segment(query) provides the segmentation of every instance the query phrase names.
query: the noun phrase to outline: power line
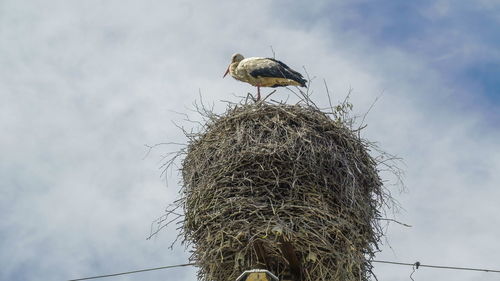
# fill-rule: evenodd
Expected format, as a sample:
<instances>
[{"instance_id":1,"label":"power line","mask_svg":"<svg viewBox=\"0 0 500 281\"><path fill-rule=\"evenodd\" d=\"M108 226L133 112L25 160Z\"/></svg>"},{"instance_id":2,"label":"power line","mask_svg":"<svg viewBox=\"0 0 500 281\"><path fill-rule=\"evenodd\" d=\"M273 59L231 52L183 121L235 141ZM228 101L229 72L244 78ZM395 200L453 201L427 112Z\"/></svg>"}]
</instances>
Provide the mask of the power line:
<instances>
[{"instance_id":1,"label":"power line","mask_svg":"<svg viewBox=\"0 0 500 281\"><path fill-rule=\"evenodd\" d=\"M420 262L412 263L407 263L390 261L380 260L372 260L372 262L389 264L410 266L418 268L423 267L443 269L458 270L477 271L493 273L500 273L500 270L487 269L464 267L457 267L451 266L433 265L421 264ZM69 281L77 281L95 279L123 275L144 272L171 268L191 266L195 265L195 263L185 263L187 264L182 264L165 266L138 270L125 272L111 274L95 276L68 280Z\"/></svg>"},{"instance_id":2,"label":"power line","mask_svg":"<svg viewBox=\"0 0 500 281\"><path fill-rule=\"evenodd\" d=\"M156 270L173 268L180 267L191 266L196 264L194 263L185 263L187 264L182 264L165 266L153 268L144 269L132 271L118 273L103 275L89 277L67 280L70 281L76 281L94 279L123 275L137 273Z\"/></svg>"},{"instance_id":3,"label":"power line","mask_svg":"<svg viewBox=\"0 0 500 281\"><path fill-rule=\"evenodd\" d=\"M382 263L400 265L414 266L419 267L424 267L435 268L444 269L459 270L478 271L496 273L500 273L500 270L486 269L475 268L463 267L446 266L438 265L431 265L421 264L420 262L412 263L408 263L396 262L380 260L373 260L372 262L378 263Z\"/></svg>"}]
</instances>

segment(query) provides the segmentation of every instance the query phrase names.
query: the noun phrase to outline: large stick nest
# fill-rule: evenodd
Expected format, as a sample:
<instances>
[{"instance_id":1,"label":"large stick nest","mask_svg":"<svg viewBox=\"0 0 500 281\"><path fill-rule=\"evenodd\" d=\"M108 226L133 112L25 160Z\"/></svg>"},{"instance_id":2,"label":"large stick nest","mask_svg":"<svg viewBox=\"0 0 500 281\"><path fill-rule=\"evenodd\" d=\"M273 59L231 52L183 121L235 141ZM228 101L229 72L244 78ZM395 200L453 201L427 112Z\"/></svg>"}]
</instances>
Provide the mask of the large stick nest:
<instances>
[{"instance_id":1,"label":"large stick nest","mask_svg":"<svg viewBox=\"0 0 500 281\"><path fill-rule=\"evenodd\" d=\"M200 267L198 279L206 281L234 280L246 269L265 268L278 275L291 274L293 279L306 281L329 280L368 280L371 274L371 260L383 235L379 224L380 208L387 198L377 168L377 163L369 153L370 144L362 139L344 120L334 118L312 106L260 103L230 106L225 114L211 116L200 133L191 136L182 165L183 186L182 199L178 202L184 209L185 215L181 229L186 242L193 246L192 260Z\"/></svg>"}]
</instances>

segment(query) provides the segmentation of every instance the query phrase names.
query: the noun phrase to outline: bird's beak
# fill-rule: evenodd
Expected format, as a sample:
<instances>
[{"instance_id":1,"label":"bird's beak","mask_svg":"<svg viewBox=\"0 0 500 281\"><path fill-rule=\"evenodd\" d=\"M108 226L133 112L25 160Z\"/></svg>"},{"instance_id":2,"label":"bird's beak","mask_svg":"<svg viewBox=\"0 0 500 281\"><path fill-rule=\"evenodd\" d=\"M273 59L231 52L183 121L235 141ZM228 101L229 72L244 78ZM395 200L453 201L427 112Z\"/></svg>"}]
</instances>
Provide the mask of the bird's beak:
<instances>
[{"instance_id":1,"label":"bird's beak","mask_svg":"<svg viewBox=\"0 0 500 281\"><path fill-rule=\"evenodd\" d=\"M223 79L229 72L229 65L226 71L223 76Z\"/></svg>"}]
</instances>

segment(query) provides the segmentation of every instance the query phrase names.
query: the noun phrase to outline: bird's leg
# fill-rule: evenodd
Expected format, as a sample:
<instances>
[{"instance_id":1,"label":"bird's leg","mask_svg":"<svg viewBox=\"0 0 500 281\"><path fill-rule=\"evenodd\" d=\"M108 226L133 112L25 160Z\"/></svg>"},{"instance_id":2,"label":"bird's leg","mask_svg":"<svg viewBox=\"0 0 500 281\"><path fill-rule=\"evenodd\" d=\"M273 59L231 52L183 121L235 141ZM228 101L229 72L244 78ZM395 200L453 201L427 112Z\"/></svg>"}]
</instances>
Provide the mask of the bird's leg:
<instances>
[{"instance_id":1,"label":"bird's leg","mask_svg":"<svg viewBox=\"0 0 500 281\"><path fill-rule=\"evenodd\" d=\"M257 91L258 89L256 100L259 101L260 99L260 86L257 86Z\"/></svg>"}]
</instances>

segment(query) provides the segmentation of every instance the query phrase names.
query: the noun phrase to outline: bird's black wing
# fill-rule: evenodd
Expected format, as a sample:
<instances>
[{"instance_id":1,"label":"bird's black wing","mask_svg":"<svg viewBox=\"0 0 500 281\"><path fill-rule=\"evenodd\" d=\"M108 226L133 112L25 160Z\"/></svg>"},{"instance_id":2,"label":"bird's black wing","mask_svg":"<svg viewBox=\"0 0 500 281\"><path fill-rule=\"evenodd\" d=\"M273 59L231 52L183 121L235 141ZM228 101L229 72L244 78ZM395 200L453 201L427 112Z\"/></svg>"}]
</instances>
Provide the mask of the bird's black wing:
<instances>
[{"instance_id":1,"label":"bird's black wing","mask_svg":"<svg viewBox=\"0 0 500 281\"><path fill-rule=\"evenodd\" d=\"M262 65L264 66L253 70L249 74L254 77L280 77L290 79L295 81L301 84L301 86L305 87L307 82L299 72L295 71L289 67L284 63L278 60L271 58L265 58L270 61L267 63Z\"/></svg>"}]
</instances>

